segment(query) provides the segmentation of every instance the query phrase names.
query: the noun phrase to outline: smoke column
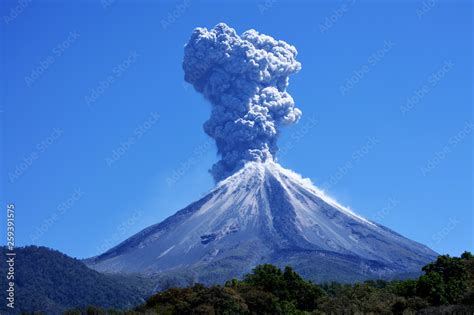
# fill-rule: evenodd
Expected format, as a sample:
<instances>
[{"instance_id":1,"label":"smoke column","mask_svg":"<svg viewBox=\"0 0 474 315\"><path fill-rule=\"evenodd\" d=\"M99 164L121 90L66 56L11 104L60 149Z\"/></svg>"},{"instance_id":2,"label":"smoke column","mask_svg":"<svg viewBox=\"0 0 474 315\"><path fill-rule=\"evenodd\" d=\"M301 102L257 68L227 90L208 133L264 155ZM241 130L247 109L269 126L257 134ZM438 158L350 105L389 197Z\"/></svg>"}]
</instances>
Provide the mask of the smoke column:
<instances>
[{"instance_id":1,"label":"smoke column","mask_svg":"<svg viewBox=\"0 0 474 315\"><path fill-rule=\"evenodd\" d=\"M225 24L221 23L212 29L196 28L185 48L183 67L185 74L185 81L193 85L212 105L211 117L204 125L204 131L215 140L221 160L214 165L210 171L216 181L224 179L239 169L248 161L263 161L273 159L278 149L276 144L281 126L296 123L301 115L301 111L295 107L294 100L286 91L290 75L296 73L301 69L301 65L295 58L297 54L295 47L250 29L239 36L236 31Z\"/></svg>"}]
</instances>

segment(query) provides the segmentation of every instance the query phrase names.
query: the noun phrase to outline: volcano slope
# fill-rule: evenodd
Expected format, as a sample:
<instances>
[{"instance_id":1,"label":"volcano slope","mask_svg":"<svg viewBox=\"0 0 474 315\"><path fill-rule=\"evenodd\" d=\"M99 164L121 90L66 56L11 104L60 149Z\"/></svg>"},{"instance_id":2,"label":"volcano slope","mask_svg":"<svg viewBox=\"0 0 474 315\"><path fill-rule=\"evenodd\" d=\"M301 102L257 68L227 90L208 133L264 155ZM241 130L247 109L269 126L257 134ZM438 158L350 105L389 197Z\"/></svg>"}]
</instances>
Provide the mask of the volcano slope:
<instances>
[{"instance_id":1,"label":"volcano slope","mask_svg":"<svg viewBox=\"0 0 474 315\"><path fill-rule=\"evenodd\" d=\"M176 281L199 282L207 284L221 283L232 278L242 276L258 264L270 263L280 266L290 265L308 279L319 282L331 281L348 282L377 278L389 279L418 273L423 265L433 260L438 254L423 245L408 239L383 226L359 216L347 208L340 205L314 186L310 181L272 161L249 162L239 171L221 182L205 196L160 223L150 226L101 255L85 260L91 268L108 273L137 273L172 278Z\"/></svg>"}]
</instances>

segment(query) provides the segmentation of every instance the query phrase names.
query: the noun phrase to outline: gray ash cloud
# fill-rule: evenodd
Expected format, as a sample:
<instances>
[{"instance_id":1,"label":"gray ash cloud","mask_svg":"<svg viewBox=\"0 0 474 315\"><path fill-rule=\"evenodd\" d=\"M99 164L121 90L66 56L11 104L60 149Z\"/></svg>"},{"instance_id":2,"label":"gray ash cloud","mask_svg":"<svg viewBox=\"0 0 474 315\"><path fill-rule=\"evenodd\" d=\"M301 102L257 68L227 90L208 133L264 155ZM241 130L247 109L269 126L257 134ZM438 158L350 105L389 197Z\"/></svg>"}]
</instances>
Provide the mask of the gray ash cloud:
<instances>
[{"instance_id":1,"label":"gray ash cloud","mask_svg":"<svg viewBox=\"0 0 474 315\"><path fill-rule=\"evenodd\" d=\"M212 29L196 28L185 48L183 67L185 74L185 81L193 85L196 91L200 92L212 105L211 118L203 124L205 132L215 140L221 160L212 166L211 173L216 181L220 181L238 170L248 161L263 161L273 159L278 149L277 142L281 126L296 123L301 116L301 112L295 105L293 98L286 91L290 75L296 73L301 69L301 65L296 59L297 52L295 47L253 30L248 30L239 36L236 31L225 24L221 23Z\"/></svg>"}]
</instances>

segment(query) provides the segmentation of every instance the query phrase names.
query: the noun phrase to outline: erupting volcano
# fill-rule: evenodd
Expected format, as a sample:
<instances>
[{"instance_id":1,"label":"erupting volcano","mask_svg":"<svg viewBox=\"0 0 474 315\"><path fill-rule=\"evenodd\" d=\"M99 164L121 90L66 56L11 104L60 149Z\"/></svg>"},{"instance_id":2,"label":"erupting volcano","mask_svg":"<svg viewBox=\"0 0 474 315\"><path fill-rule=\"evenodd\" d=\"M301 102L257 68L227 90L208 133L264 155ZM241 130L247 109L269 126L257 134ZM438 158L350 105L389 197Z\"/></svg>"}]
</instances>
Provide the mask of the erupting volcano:
<instances>
[{"instance_id":1,"label":"erupting volcano","mask_svg":"<svg viewBox=\"0 0 474 315\"><path fill-rule=\"evenodd\" d=\"M302 114L286 90L290 75L300 71L296 48L284 42L250 29L239 36L233 29L222 23L210 30L197 27L186 46L183 66L186 80L212 104L211 118L204 124L204 131L215 140L221 159L210 169L217 185L207 195L158 224L152 225L101 255L86 260L89 266L99 271L167 275L176 274L192 276L194 281L205 283L219 283L245 274L258 264L271 263L279 266L290 265L307 278L317 281L353 281L374 278L387 278L419 271L421 267L435 258L437 254L425 246L405 238L387 228L360 216L328 197L307 179L279 165L276 158L278 150L277 141L282 126L298 122Z\"/></svg>"}]
</instances>

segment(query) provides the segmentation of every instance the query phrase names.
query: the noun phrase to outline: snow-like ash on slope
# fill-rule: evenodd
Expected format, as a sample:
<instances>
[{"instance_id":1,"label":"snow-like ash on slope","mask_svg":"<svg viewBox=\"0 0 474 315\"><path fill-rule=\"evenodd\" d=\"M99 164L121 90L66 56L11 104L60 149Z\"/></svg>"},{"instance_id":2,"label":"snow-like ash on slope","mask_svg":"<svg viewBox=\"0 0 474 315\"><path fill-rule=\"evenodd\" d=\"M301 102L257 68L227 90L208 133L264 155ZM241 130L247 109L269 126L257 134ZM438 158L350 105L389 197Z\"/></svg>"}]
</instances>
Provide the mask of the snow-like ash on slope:
<instances>
[{"instance_id":1,"label":"snow-like ash on slope","mask_svg":"<svg viewBox=\"0 0 474 315\"><path fill-rule=\"evenodd\" d=\"M254 163L250 162L246 164L246 166L234 175L220 182L211 192L219 189L224 186L229 185L230 182L236 182L234 181L243 182L239 177L247 178L248 183L255 179L250 178L255 177L255 173L260 175L265 172L266 169L270 170L278 180L279 182L284 183L288 181L296 183L300 186L316 196L329 205L349 215L358 220L370 225L375 226L375 224L359 215L355 213L350 209L342 205L315 186L310 178L304 178L299 174L289 169L285 169L279 164L268 160L266 163ZM293 194L290 189L284 184L282 184L289 196ZM258 171L254 173L248 171L258 169ZM244 175L251 173L250 177Z\"/></svg>"},{"instance_id":2,"label":"snow-like ash on slope","mask_svg":"<svg viewBox=\"0 0 474 315\"><path fill-rule=\"evenodd\" d=\"M271 263L280 266L290 265L307 278L316 281L345 281L350 282L415 272L436 256L435 252L353 212L327 196L308 180L274 162L273 157L277 150L276 143L280 125L295 123L301 115L290 96L285 92L289 75L300 70L300 64L295 60L296 50L290 45L250 30L239 36L223 23L210 30L197 28L186 46L183 66L187 80L212 103L211 119L204 125L205 131L215 139L222 158L211 170L218 183L209 193L160 223L150 226L99 256L90 258L86 262L90 267L103 272L139 273L172 279L183 279L210 284L222 283L229 279L242 276L258 264Z\"/></svg>"},{"instance_id":3,"label":"snow-like ash on slope","mask_svg":"<svg viewBox=\"0 0 474 315\"><path fill-rule=\"evenodd\" d=\"M290 265L303 272L311 279L319 281L331 281L343 279L350 281L379 277L388 277L398 273L415 272L437 255L429 248L405 238L385 227L360 216L326 196L308 180L268 159L264 162L247 162L242 169L222 181L205 196L158 224L149 227L103 254L87 261L90 267L103 272L137 272L147 274L181 272L185 271L194 274L199 282L216 283L240 276L249 271L257 264L270 263L281 266Z\"/></svg>"},{"instance_id":4,"label":"snow-like ash on slope","mask_svg":"<svg viewBox=\"0 0 474 315\"><path fill-rule=\"evenodd\" d=\"M293 99L286 91L290 75L300 71L301 65L295 59L297 52L295 48L283 41L261 34L254 30L249 30L238 36L236 31L221 22L212 29L196 28L185 48L183 66L186 81L190 83L212 103L211 117L204 125L205 132L215 140L222 159L212 167L211 173L216 181L222 180L239 169L248 161L265 161L273 158L277 150L276 143L280 126L297 122L302 113L295 105Z\"/></svg>"}]
</instances>

